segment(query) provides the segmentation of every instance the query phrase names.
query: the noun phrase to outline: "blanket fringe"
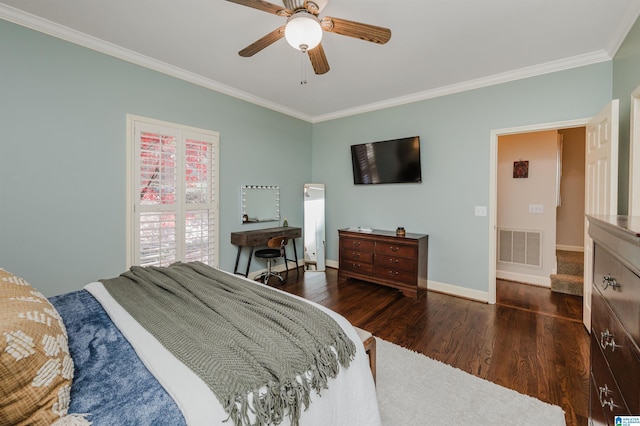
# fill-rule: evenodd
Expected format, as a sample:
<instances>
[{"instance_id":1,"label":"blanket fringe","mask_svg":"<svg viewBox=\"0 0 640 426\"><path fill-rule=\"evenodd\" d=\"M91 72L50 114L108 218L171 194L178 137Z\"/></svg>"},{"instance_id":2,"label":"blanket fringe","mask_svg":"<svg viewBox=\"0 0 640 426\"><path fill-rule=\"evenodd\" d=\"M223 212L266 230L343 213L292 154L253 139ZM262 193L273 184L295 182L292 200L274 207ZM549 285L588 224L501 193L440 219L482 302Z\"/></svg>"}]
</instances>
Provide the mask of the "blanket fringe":
<instances>
[{"instance_id":1,"label":"blanket fringe","mask_svg":"<svg viewBox=\"0 0 640 426\"><path fill-rule=\"evenodd\" d=\"M69 414L62 417L54 422L51 426L88 426L93 423L84 418L90 414Z\"/></svg>"},{"instance_id":2,"label":"blanket fringe","mask_svg":"<svg viewBox=\"0 0 640 426\"><path fill-rule=\"evenodd\" d=\"M355 357L355 346L350 339L342 340L337 338L332 347L318 348L315 363L311 365L308 371L286 381L268 383L266 392L260 393L257 389L253 391L254 399L249 403L247 394L237 394L225 404L225 409L229 415L226 421L230 420L237 426L255 426L278 425L288 416L292 426L298 426L301 412L308 410L312 389L320 396L322 389L327 389L329 379L336 377L341 365L346 368ZM250 420L249 411L255 416L255 423Z\"/></svg>"}]
</instances>

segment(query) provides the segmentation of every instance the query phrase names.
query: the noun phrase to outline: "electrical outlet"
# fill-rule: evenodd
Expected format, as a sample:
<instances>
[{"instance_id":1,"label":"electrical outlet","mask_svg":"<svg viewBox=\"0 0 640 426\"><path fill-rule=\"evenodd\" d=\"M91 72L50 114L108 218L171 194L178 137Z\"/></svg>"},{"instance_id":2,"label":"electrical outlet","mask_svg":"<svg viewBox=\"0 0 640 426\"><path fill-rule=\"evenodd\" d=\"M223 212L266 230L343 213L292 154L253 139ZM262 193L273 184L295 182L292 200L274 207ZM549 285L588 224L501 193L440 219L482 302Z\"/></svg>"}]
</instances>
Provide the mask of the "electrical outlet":
<instances>
[{"instance_id":1,"label":"electrical outlet","mask_svg":"<svg viewBox=\"0 0 640 426\"><path fill-rule=\"evenodd\" d=\"M543 205L535 204L530 204L529 207L529 213L538 214L543 214L544 212L544 207Z\"/></svg>"}]
</instances>

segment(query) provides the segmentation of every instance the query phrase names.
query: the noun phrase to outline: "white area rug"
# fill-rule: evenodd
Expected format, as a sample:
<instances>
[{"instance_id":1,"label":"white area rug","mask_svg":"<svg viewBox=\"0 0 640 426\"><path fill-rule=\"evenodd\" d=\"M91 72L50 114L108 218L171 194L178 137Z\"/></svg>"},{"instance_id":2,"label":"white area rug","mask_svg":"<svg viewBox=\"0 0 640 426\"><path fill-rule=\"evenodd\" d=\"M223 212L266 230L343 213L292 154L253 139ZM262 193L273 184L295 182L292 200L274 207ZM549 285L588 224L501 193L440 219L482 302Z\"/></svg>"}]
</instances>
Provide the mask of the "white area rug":
<instances>
[{"instance_id":1,"label":"white area rug","mask_svg":"<svg viewBox=\"0 0 640 426\"><path fill-rule=\"evenodd\" d=\"M503 424L529 426L565 426L564 412L561 408L479 378L468 373L381 339L377 339L377 391L383 426L438 425L456 425L493 426Z\"/></svg>"}]
</instances>

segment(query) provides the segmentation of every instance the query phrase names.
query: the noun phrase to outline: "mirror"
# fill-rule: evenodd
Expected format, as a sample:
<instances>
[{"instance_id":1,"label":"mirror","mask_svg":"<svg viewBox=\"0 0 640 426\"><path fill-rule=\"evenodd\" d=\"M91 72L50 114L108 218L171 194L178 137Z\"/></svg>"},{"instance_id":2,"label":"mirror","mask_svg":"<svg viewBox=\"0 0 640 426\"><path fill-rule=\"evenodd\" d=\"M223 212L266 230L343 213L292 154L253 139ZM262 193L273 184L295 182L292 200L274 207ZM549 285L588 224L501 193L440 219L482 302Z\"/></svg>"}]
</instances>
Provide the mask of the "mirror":
<instances>
[{"instance_id":1,"label":"mirror","mask_svg":"<svg viewBox=\"0 0 640 426\"><path fill-rule=\"evenodd\" d=\"M250 185L243 185L241 189L242 211L242 224L269 222L275 221L279 223L280 217L280 213L279 186Z\"/></svg>"},{"instance_id":2,"label":"mirror","mask_svg":"<svg viewBox=\"0 0 640 426\"><path fill-rule=\"evenodd\" d=\"M304 260L305 270L310 270L325 271L325 249L326 245L325 236L325 188L324 184L304 184Z\"/></svg>"}]
</instances>

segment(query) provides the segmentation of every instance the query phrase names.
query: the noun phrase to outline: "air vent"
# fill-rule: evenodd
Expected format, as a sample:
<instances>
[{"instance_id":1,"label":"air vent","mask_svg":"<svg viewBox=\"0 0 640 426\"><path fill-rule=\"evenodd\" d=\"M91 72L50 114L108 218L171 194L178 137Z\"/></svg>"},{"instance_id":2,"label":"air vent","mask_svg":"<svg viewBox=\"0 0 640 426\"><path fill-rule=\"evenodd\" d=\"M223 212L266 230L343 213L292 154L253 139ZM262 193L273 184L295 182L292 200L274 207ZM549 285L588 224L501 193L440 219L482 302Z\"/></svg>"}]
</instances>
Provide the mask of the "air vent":
<instances>
[{"instance_id":1,"label":"air vent","mask_svg":"<svg viewBox=\"0 0 640 426\"><path fill-rule=\"evenodd\" d=\"M520 230L499 228L498 255L499 262L509 263L529 266L542 267L542 231L534 230Z\"/></svg>"}]
</instances>

